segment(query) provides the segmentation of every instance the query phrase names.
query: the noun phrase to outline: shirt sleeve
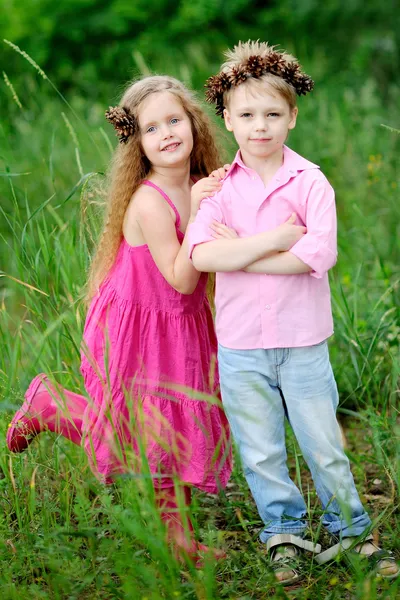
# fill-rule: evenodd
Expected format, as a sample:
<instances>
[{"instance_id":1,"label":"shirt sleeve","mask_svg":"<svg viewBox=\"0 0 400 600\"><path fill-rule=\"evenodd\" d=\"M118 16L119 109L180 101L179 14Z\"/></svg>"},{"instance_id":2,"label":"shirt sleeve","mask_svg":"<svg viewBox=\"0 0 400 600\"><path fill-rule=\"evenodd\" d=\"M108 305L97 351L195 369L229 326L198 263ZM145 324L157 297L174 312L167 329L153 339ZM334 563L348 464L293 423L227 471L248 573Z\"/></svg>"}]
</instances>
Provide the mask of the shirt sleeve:
<instances>
[{"instance_id":1,"label":"shirt sleeve","mask_svg":"<svg viewBox=\"0 0 400 600\"><path fill-rule=\"evenodd\" d=\"M188 235L189 258L191 258L195 246L205 242L213 241L216 239L212 236L212 232L210 226L214 220L224 224L224 219L221 206L222 198L222 190L210 197L208 197L202 200L194 222L189 226Z\"/></svg>"},{"instance_id":2,"label":"shirt sleeve","mask_svg":"<svg viewBox=\"0 0 400 600\"><path fill-rule=\"evenodd\" d=\"M322 174L322 178L315 181L312 186L307 200L306 217L306 221L307 233L289 250L306 264L312 268L310 275L316 278L321 278L331 268L336 264L337 258L337 223L334 190L325 177Z\"/></svg>"}]
</instances>

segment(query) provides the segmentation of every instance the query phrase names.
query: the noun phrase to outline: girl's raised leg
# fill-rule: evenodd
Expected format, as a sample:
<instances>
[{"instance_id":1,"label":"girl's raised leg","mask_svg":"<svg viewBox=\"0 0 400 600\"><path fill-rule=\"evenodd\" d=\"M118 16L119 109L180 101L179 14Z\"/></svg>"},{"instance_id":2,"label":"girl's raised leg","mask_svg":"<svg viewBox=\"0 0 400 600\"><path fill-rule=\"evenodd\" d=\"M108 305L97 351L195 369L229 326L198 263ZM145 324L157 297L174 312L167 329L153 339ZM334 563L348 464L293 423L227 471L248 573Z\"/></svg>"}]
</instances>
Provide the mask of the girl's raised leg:
<instances>
[{"instance_id":1,"label":"girl's raised leg","mask_svg":"<svg viewBox=\"0 0 400 600\"><path fill-rule=\"evenodd\" d=\"M25 395L25 400L20 410L16 412L9 426L7 434L7 446L11 452L21 452L25 450L35 436L44 431L48 430L62 435L74 443L79 445L82 437L82 420L88 402L85 397L53 385L43 373L33 379Z\"/></svg>"}]
</instances>

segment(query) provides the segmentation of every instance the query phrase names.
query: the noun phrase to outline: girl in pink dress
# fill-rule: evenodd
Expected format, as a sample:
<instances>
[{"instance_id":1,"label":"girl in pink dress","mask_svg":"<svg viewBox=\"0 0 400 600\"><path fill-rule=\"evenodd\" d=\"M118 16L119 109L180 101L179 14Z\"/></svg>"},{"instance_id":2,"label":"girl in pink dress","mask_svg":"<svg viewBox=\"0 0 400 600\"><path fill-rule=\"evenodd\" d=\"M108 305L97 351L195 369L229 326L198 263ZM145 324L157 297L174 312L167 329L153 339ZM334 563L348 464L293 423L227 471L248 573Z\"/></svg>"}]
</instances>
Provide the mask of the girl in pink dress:
<instances>
[{"instance_id":1,"label":"girl in pink dress","mask_svg":"<svg viewBox=\"0 0 400 600\"><path fill-rule=\"evenodd\" d=\"M77 444L83 444L94 472L105 482L110 482L116 474L140 470L141 457L145 454L153 478L157 501L171 541L194 556L203 548L187 532L193 531L189 518L176 511L180 493L189 506L192 486L214 493L226 485L232 470L228 426L220 406L215 358L217 347L210 307L206 295L207 275L198 273L189 260L185 230L195 216L201 199L217 191L220 186L217 168L220 163L209 122L193 95L177 79L154 75L134 83L126 90L118 107L110 108L106 115L117 131L120 141L112 163L107 207L102 235L90 271L88 285L89 308L83 336L81 369L89 399L58 387L42 375L37 376L28 388L22 408L16 413L8 430L7 445L12 452L22 452L37 433L47 429L60 433Z\"/></svg>"}]
</instances>

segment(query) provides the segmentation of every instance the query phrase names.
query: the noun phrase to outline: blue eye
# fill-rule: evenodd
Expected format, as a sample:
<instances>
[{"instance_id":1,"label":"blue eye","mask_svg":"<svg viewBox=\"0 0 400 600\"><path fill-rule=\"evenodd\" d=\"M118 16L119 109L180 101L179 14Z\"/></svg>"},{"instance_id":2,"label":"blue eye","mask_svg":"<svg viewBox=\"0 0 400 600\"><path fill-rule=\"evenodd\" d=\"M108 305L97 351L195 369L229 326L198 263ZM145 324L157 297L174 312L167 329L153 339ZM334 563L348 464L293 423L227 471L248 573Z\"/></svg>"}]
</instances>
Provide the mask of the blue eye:
<instances>
[{"instance_id":1,"label":"blue eye","mask_svg":"<svg viewBox=\"0 0 400 600\"><path fill-rule=\"evenodd\" d=\"M150 126L146 131L146 133L151 133L155 131L156 129L156 127L154 126Z\"/></svg>"},{"instance_id":2,"label":"blue eye","mask_svg":"<svg viewBox=\"0 0 400 600\"><path fill-rule=\"evenodd\" d=\"M175 124L179 122L179 119L178 118L174 118L170 120L171 124Z\"/></svg>"},{"instance_id":3,"label":"blue eye","mask_svg":"<svg viewBox=\"0 0 400 600\"><path fill-rule=\"evenodd\" d=\"M251 113L247 113L249 112L245 113L244 113L240 115L241 117L246 118L251 117Z\"/></svg>"},{"instance_id":4,"label":"blue eye","mask_svg":"<svg viewBox=\"0 0 400 600\"><path fill-rule=\"evenodd\" d=\"M279 117L280 115L279 113L273 112L274 113L269 113L268 116L275 117Z\"/></svg>"}]
</instances>

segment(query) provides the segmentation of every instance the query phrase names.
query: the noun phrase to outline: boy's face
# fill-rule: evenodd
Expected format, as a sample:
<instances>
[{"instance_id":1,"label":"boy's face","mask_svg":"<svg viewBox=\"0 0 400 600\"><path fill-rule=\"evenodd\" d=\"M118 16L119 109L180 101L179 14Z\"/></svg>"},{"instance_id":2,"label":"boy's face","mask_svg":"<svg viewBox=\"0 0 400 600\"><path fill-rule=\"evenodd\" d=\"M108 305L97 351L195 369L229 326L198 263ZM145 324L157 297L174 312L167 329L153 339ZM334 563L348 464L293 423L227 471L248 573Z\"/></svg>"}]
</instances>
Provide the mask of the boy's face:
<instances>
[{"instance_id":1,"label":"boy's face","mask_svg":"<svg viewBox=\"0 0 400 600\"><path fill-rule=\"evenodd\" d=\"M225 124L228 131L232 131L239 146L244 160L248 157L259 158L267 158L274 154L282 148L286 140L289 131L295 127L297 114L297 108L291 109L287 101L275 90L267 84L261 86L251 85L240 85L232 91L227 108L224 111Z\"/></svg>"}]
</instances>

